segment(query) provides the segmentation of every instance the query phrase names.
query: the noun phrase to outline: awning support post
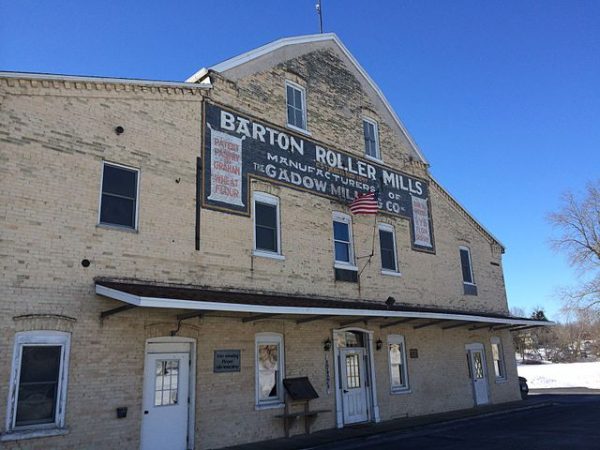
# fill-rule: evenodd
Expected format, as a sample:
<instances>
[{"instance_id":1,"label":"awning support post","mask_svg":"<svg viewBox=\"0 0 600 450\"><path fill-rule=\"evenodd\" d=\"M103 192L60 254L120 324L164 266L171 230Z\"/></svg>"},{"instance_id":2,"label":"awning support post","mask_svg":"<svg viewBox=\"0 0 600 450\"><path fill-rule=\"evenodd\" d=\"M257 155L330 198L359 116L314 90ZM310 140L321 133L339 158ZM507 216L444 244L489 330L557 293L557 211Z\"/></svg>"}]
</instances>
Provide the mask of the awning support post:
<instances>
[{"instance_id":1,"label":"awning support post","mask_svg":"<svg viewBox=\"0 0 600 450\"><path fill-rule=\"evenodd\" d=\"M102 320L107 317L136 307L135 305L134 305L127 304L122 306L109 310L100 312L100 319Z\"/></svg>"}]
</instances>

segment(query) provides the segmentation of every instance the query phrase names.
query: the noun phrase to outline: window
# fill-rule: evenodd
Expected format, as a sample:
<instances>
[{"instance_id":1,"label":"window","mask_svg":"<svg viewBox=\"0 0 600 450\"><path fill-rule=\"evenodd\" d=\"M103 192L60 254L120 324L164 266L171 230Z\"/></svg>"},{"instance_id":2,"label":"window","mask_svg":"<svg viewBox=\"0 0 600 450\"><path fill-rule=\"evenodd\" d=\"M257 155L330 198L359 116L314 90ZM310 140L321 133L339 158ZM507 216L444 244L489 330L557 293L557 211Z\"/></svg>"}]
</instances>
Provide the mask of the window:
<instances>
[{"instance_id":1,"label":"window","mask_svg":"<svg viewBox=\"0 0 600 450\"><path fill-rule=\"evenodd\" d=\"M497 380L506 380L506 375L502 347L500 339L497 337L491 337L491 345L493 360L495 375Z\"/></svg>"},{"instance_id":2,"label":"window","mask_svg":"<svg viewBox=\"0 0 600 450\"><path fill-rule=\"evenodd\" d=\"M265 193L254 192L254 254L258 256L277 257L281 257L280 242L279 209L279 198Z\"/></svg>"},{"instance_id":3,"label":"window","mask_svg":"<svg viewBox=\"0 0 600 450\"><path fill-rule=\"evenodd\" d=\"M405 345L404 337L400 335L388 335L388 348L390 372L390 383L392 392L401 392L409 390Z\"/></svg>"},{"instance_id":4,"label":"window","mask_svg":"<svg viewBox=\"0 0 600 450\"><path fill-rule=\"evenodd\" d=\"M399 275L398 271L396 254L395 237L394 227L387 224L379 224L379 235L381 259L382 269L382 273L386 274Z\"/></svg>"},{"instance_id":5,"label":"window","mask_svg":"<svg viewBox=\"0 0 600 450\"><path fill-rule=\"evenodd\" d=\"M350 217L344 214L335 212L333 216L333 229L334 243L335 265L345 268L354 268L354 255L352 242L351 223Z\"/></svg>"},{"instance_id":6,"label":"window","mask_svg":"<svg viewBox=\"0 0 600 450\"><path fill-rule=\"evenodd\" d=\"M99 223L135 229L137 228L138 182L139 174L139 170L104 162L102 174L101 201Z\"/></svg>"},{"instance_id":7,"label":"window","mask_svg":"<svg viewBox=\"0 0 600 450\"><path fill-rule=\"evenodd\" d=\"M70 334L65 332L49 331L31 331L17 333L15 343L11 376L7 428L8 432L46 430L64 427L65 410L70 339Z\"/></svg>"},{"instance_id":8,"label":"window","mask_svg":"<svg viewBox=\"0 0 600 450\"><path fill-rule=\"evenodd\" d=\"M290 127L295 128L301 131L307 131L306 120L305 91L303 87L289 81L286 81L287 123Z\"/></svg>"},{"instance_id":9,"label":"window","mask_svg":"<svg viewBox=\"0 0 600 450\"><path fill-rule=\"evenodd\" d=\"M284 364L283 343L283 339L282 335L274 333L260 333L256 335L256 402L257 406L281 405L284 401L283 386L283 379L284 375L283 370Z\"/></svg>"},{"instance_id":10,"label":"window","mask_svg":"<svg viewBox=\"0 0 600 450\"><path fill-rule=\"evenodd\" d=\"M465 247L459 247L460 254L460 258L463 281L463 290L465 295L472 295L476 296L478 293L473 274L472 263L471 256L469 248Z\"/></svg>"},{"instance_id":11,"label":"window","mask_svg":"<svg viewBox=\"0 0 600 450\"><path fill-rule=\"evenodd\" d=\"M365 146L365 155L372 158L380 160L379 146L378 137L378 126L376 122L372 120L364 118L363 121L363 127Z\"/></svg>"},{"instance_id":12,"label":"window","mask_svg":"<svg viewBox=\"0 0 600 450\"><path fill-rule=\"evenodd\" d=\"M470 250L465 247L460 247L460 257L462 270L463 282L470 284L475 284L474 281L471 262Z\"/></svg>"}]
</instances>

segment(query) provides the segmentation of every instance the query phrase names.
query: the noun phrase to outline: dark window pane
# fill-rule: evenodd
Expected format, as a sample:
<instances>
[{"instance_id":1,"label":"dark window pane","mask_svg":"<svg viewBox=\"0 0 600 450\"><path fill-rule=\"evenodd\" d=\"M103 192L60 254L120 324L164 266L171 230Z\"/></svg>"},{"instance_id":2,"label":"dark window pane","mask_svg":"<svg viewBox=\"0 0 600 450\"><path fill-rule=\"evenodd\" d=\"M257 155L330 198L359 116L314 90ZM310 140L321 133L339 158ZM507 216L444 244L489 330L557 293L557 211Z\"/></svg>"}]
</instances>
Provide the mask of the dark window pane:
<instances>
[{"instance_id":1,"label":"dark window pane","mask_svg":"<svg viewBox=\"0 0 600 450\"><path fill-rule=\"evenodd\" d=\"M130 170L108 165L104 165L103 182L103 193L109 193L124 196L130 198L136 198L137 172Z\"/></svg>"},{"instance_id":2,"label":"dark window pane","mask_svg":"<svg viewBox=\"0 0 600 450\"><path fill-rule=\"evenodd\" d=\"M278 252L277 244L276 231L275 229L260 226L256 226L256 249L261 250L265 250L274 252Z\"/></svg>"},{"instance_id":3,"label":"dark window pane","mask_svg":"<svg viewBox=\"0 0 600 450\"><path fill-rule=\"evenodd\" d=\"M292 106L288 106L287 108L288 114L288 124L295 125L295 111L293 107Z\"/></svg>"},{"instance_id":4,"label":"dark window pane","mask_svg":"<svg viewBox=\"0 0 600 450\"><path fill-rule=\"evenodd\" d=\"M55 421L57 391L60 368L61 346L23 346L22 351L16 419L16 426L44 423L50 423Z\"/></svg>"},{"instance_id":5,"label":"dark window pane","mask_svg":"<svg viewBox=\"0 0 600 450\"><path fill-rule=\"evenodd\" d=\"M392 250L382 249L381 255L382 261L382 268L385 269L394 271L396 270L395 257L394 253Z\"/></svg>"},{"instance_id":6,"label":"dark window pane","mask_svg":"<svg viewBox=\"0 0 600 450\"><path fill-rule=\"evenodd\" d=\"M51 423L55 421L57 387L57 383L37 383L33 384L20 384L19 388L16 418L16 426L46 423Z\"/></svg>"},{"instance_id":7,"label":"dark window pane","mask_svg":"<svg viewBox=\"0 0 600 450\"><path fill-rule=\"evenodd\" d=\"M349 245L345 243L339 242L335 242L335 260L337 261L350 262Z\"/></svg>"},{"instance_id":8,"label":"dark window pane","mask_svg":"<svg viewBox=\"0 0 600 450\"><path fill-rule=\"evenodd\" d=\"M291 86L287 86L287 104L290 105L294 106L294 92L292 87Z\"/></svg>"},{"instance_id":9,"label":"dark window pane","mask_svg":"<svg viewBox=\"0 0 600 450\"><path fill-rule=\"evenodd\" d=\"M348 224L340 222L335 221L333 222L334 230L334 238L335 240L339 240L347 242L349 242L349 229Z\"/></svg>"},{"instance_id":10,"label":"dark window pane","mask_svg":"<svg viewBox=\"0 0 600 450\"><path fill-rule=\"evenodd\" d=\"M20 378L20 382L57 382L59 375L61 346L24 346L22 349L22 354Z\"/></svg>"},{"instance_id":11,"label":"dark window pane","mask_svg":"<svg viewBox=\"0 0 600 450\"><path fill-rule=\"evenodd\" d=\"M302 100L302 95L300 90L296 89L294 91L295 95L294 97L295 101L294 103L295 107L299 109L303 109Z\"/></svg>"},{"instance_id":12,"label":"dark window pane","mask_svg":"<svg viewBox=\"0 0 600 450\"><path fill-rule=\"evenodd\" d=\"M135 228L135 200L118 197L113 196L109 194L103 194L102 199L100 219L101 223L120 225Z\"/></svg>"},{"instance_id":13,"label":"dark window pane","mask_svg":"<svg viewBox=\"0 0 600 450\"><path fill-rule=\"evenodd\" d=\"M296 110L295 121L294 125L300 128L305 128L304 121L303 113L302 110L298 110L300 109Z\"/></svg>"},{"instance_id":14,"label":"dark window pane","mask_svg":"<svg viewBox=\"0 0 600 450\"><path fill-rule=\"evenodd\" d=\"M379 230L380 244L380 249L382 261L382 268L390 270L396 270L395 252L394 250L393 233L388 231Z\"/></svg>"},{"instance_id":15,"label":"dark window pane","mask_svg":"<svg viewBox=\"0 0 600 450\"><path fill-rule=\"evenodd\" d=\"M384 249L392 250L392 252L394 248L393 237L393 233L389 231L380 230L379 232L380 242L381 248Z\"/></svg>"},{"instance_id":16,"label":"dark window pane","mask_svg":"<svg viewBox=\"0 0 600 450\"><path fill-rule=\"evenodd\" d=\"M256 202L255 206L256 224L273 228L277 228L277 219L276 206Z\"/></svg>"},{"instance_id":17,"label":"dark window pane","mask_svg":"<svg viewBox=\"0 0 600 450\"><path fill-rule=\"evenodd\" d=\"M463 280L465 282L471 283L473 282L471 274L471 270L469 258L469 254L467 250L461 249L460 252Z\"/></svg>"}]
</instances>

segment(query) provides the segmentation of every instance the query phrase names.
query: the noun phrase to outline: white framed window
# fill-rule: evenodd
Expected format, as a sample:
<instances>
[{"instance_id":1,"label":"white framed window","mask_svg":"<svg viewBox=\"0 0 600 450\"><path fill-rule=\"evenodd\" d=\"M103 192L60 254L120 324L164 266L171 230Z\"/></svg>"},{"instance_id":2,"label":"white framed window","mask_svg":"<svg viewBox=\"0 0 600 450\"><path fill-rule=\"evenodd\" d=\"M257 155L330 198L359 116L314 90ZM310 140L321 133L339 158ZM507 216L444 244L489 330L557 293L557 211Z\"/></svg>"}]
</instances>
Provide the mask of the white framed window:
<instances>
[{"instance_id":1,"label":"white framed window","mask_svg":"<svg viewBox=\"0 0 600 450\"><path fill-rule=\"evenodd\" d=\"M492 337L490 338L492 352L493 362L496 380L499 381L503 381L507 379L506 375L505 364L502 345L499 337Z\"/></svg>"},{"instance_id":2,"label":"white framed window","mask_svg":"<svg viewBox=\"0 0 600 450\"><path fill-rule=\"evenodd\" d=\"M137 169L109 162L103 161L102 170L98 224L133 229L137 229L138 223L139 183L139 169Z\"/></svg>"},{"instance_id":3,"label":"white framed window","mask_svg":"<svg viewBox=\"0 0 600 450\"><path fill-rule=\"evenodd\" d=\"M286 89L287 121L288 127L306 133L307 129L306 98L306 90L301 86L286 79L285 85Z\"/></svg>"},{"instance_id":4,"label":"white framed window","mask_svg":"<svg viewBox=\"0 0 600 450\"><path fill-rule=\"evenodd\" d=\"M280 217L279 198L269 194L261 192L254 192L253 197L254 241L254 255L269 257L277 259L283 259L281 252L281 236Z\"/></svg>"},{"instance_id":5,"label":"white framed window","mask_svg":"<svg viewBox=\"0 0 600 450\"><path fill-rule=\"evenodd\" d=\"M459 246L461 267L462 269L463 283L473 285L475 284L472 267L472 263L470 249L467 247Z\"/></svg>"},{"instance_id":6,"label":"white framed window","mask_svg":"<svg viewBox=\"0 0 600 450\"><path fill-rule=\"evenodd\" d=\"M284 401L283 381L284 375L284 354L283 335L276 333L259 333L255 335L256 401L257 407L276 407L282 405Z\"/></svg>"},{"instance_id":7,"label":"white framed window","mask_svg":"<svg viewBox=\"0 0 600 450\"><path fill-rule=\"evenodd\" d=\"M352 229L352 224L351 217L340 212L333 212L333 230L335 268L350 269L356 270L353 246Z\"/></svg>"},{"instance_id":8,"label":"white framed window","mask_svg":"<svg viewBox=\"0 0 600 450\"><path fill-rule=\"evenodd\" d=\"M395 231L394 226L387 224L378 224L379 234L379 239L381 260L382 274L399 275L397 256Z\"/></svg>"},{"instance_id":9,"label":"white framed window","mask_svg":"<svg viewBox=\"0 0 600 450\"><path fill-rule=\"evenodd\" d=\"M403 335L388 335L388 351L391 389L392 393L405 392L409 390L408 373L407 366L405 342Z\"/></svg>"},{"instance_id":10,"label":"white framed window","mask_svg":"<svg viewBox=\"0 0 600 450\"><path fill-rule=\"evenodd\" d=\"M11 433L47 435L64 428L67 387L70 346L70 332L45 331L30 331L17 333L15 337L10 384L9 400L6 421L6 430Z\"/></svg>"},{"instance_id":11,"label":"white framed window","mask_svg":"<svg viewBox=\"0 0 600 450\"><path fill-rule=\"evenodd\" d=\"M365 147L365 156L369 157L376 160L380 161L381 159L379 144L378 126L377 122L371 119L367 118L363 118L363 132Z\"/></svg>"}]
</instances>

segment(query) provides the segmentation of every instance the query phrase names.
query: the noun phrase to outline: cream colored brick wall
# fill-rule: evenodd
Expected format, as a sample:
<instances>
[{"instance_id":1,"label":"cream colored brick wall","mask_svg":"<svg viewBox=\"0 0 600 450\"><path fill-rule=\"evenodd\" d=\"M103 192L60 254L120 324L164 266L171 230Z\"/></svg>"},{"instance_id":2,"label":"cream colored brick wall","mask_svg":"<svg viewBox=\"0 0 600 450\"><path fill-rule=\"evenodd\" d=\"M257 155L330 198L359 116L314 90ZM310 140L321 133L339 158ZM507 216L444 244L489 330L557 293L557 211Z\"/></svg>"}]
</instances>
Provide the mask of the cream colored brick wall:
<instances>
[{"instance_id":1,"label":"cream colored brick wall","mask_svg":"<svg viewBox=\"0 0 600 450\"><path fill-rule=\"evenodd\" d=\"M227 288L384 301L390 294L400 302L472 310L507 312L501 265L488 240L438 189L430 188L437 255L411 251L408 220L383 216L377 220L395 225L401 278L381 276L378 251L363 272L360 284L334 282L331 213L346 207L327 199L257 181L251 189L269 192L281 198L283 261L252 257L252 219L204 209L201 215L201 251L194 249L195 224L196 160L201 150L201 102L204 94L199 91L83 83L0 79L0 205L0 360L11 361L15 331L38 329L55 329L73 332L66 422L71 432L66 436L2 444L7 448L135 448L139 441L145 339L169 334L176 326L176 311L129 311L100 322L99 313L119 304L93 295L93 277L120 277ZM263 330L285 334L287 376L308 375L321 396L314 406L335 409L332 355L330 353L331 393L325 392L325 356L321 344L339 324L329 321L300 325L286 319L243 324L238 319L206 318L184 322L180 335L197 338L196 442L199 449L282 436L283 429L273 410L254 411L254 334ZM336 148L362 155L361 115L379 119L383 160L400 170L410 152L406 140L379 115L379 108L360 88L333 53L322 52L297 59L234 83L217 77L210 98L282 126L285 120L284 81L292 72L307 84L309 125L314 138ZM474 340L485 344L490 368L489 335L457 330L393 328L382 330L371 326L377 339L395 331L406 336L407 348L419 348L419 359L409 361L412 394L390 396L386 351L375 352L378 395L383 419L472 406L463 345ZM139 231L131 232L97 226L102 159L140 169ZM212 351L221 348L241 348L243 368L239 374L212 374ZM458 245L470 246L479 296L463 296ZM517 399L516 370L511 357L506 358L510 382L490 385L493 402ZM355 254L371 252L372 218L354 217ZM10 363L0 365L0 429L4 428ZM316 58L326 58L326 76L308 76ZM335 427L334 413L319 416L314 429ZM128 418L116 420L115 407L129 406ZM424 177L425 167L413 164L402 169ZM512 354L508 332L502 335L506 355ZM118 124L126 129L119 137L113 131ZM84 257L92 262L88 269L79 264ZM48 317L27 318L31 313Z\"/></svg>"}]
</instances>

